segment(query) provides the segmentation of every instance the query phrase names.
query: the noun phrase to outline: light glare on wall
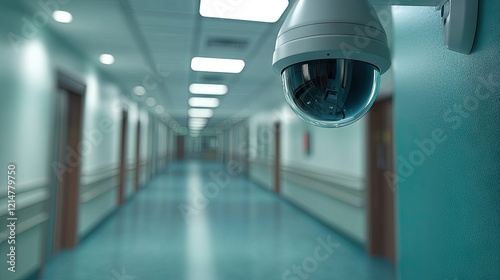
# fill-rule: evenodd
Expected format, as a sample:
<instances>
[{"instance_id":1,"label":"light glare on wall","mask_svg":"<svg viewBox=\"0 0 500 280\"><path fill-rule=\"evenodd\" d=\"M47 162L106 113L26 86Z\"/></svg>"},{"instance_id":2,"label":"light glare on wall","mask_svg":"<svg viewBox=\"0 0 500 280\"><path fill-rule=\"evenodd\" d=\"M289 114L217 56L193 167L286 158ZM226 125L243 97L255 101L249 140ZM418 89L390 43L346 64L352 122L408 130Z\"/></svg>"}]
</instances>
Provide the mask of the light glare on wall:
<instances>
[{"instance_id":1,"label":"light glare on wall","mask_svg":"<svg viewBox=\"0 0 500 280\"><path fill-rule=\"evenodd\" d=\"M228 88L226 85L218 84L191 84L189 87L189 91L193 94L197 94L216 95L224 95L228 92Z\"/></svg>"},{"instance_id":2,"label":"light glare on wall","mask_svg":"<svg viewBox=\"0 0 500 280\"><path fill-rule=\"evenodd\" d=\"M215 108L219 106L221 104L220 103L219 99L215 98L209 98L195 97L191 97L193 98L189 98L188 102L189 106L194 107Z\"/></svg>"},{"instance_id":3,"label":"light glare on wall","mask_svg":"<svg viewBox=\"0 0 500 280\"><path fill-rule=\"evenodd\" d=\"M192 70L197 71L207 72L228 73L241 73L241 72L245 66L245 62L243 60L233 59L214 58L198 57L194 57L191 62L191 66Z\"/></svg>"},{"instance_id":4,"label":"light glare on wall","mask_svg":"<svg viewBox=\"0 0 500 280\"><path fill-rule=\"evenodd\" d=\"M211 109L189 109L188 113L189 117L196 118L209 118L213 117L214 113L215 112Z\"/></svg>"},{"instance_id":5,"label":"light glare on wall","mask_svg":"<svg viewBox=\"0 0 500 280\"><path fill-rule=\"evenodd\" d=\"M72 22L73 18L72 14L66 11L59 10L55 10L52 15L54 20L61 23L68 23Z\"/></svg>"},{"instance_id":6,"label":"light glare on wall","mask_svg":"<svg viewBox=\"0 0 500 280\"><path fill-rule=\"evenodd\" d=\"M277 22L288 6L289 4L288 0L230 0L226 1L216 0L201 0L200 5L200 15L207 17L227 19L264 22L271 23Z\"/></svg>"}]
</instances>

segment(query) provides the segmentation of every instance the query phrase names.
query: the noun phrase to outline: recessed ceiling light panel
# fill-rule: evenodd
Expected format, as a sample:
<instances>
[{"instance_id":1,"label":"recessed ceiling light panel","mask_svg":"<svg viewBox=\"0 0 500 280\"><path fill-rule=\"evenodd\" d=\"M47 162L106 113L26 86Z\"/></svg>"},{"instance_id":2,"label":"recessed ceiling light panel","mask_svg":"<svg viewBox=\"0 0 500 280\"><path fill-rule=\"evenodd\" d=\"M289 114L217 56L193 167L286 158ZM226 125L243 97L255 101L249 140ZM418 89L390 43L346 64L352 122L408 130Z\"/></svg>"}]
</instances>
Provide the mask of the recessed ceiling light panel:
<instances>
[{"instance_id":1,"label":"recessed ceiling light panel","mask_svg":"<svg viewBox=\"0 0 500 280\"><path fill-rule=\"evenodd\" d=\"M228 92L228 88L226 85L218 84L191 84L189 87L189 91L193 94L220 95L224 95Z\"/></svg>"},{"instance_id":2,"label":"recessed ceiling light panel","mask_svg":"<svg viewBox=\"0 0 500 280\"><path fill-rule=\"evenodd\" d=\"M198 124L189 124L189 128L204 128L205 126L206 125Z\"/></svg>"},{"instance_id":3,"label":"recessed ceiling light panel","mask_svg":"<svg viewBox=\"0 0 500 280\"><path fill-rule=\"evenodd\" d=\"M110 54L101 54L100 57L100 61L102 64L109 65L113 64L115 60L113 56Z\"/></svg>"},{"instance_id":4,"label":"recessed ceiling light panel","mask_svg":"<svg viewBox=\"0 0 500 280\"><path fill-rule=\"evenodd\" d=\"M151 107L155 106L156 104L156 102L155 98L151 97L148 97L146 100L146 105L150 106Z\"/></svg>"},{"instance_id":5,"label":"recessed ceiling light panel","mask_svg":"<svg viewBox=\"0 0 500 280\"><path fill-rule=\"evenodd\" d=\"M68 23L72 22L73 18L72 14L66 11L59 10L55 10L52 15L54 20L61 23Z\"/></svg>"},{"instance_id":6,"label":"recessed ceiling light panel","mask_svg":"<svg viewBox=\"0 0 500 280\"><path fill-rule=\"evenodd\" d=\"M190 118L189 120L189 124L192 125L206 125L208 121L208 119L204 118Z\"/></svg>"},{"instance_id":7,"label":"recessed ceiling light panel","mask_svg":"<svg viewBox=\"0 0 500 280\"><path fill-rule=\"evenodd\" d=\"M273 23L279 20L289 4L289 0L229 0L225 1L217 0L201 0L200 5L200 15L206 17L227 19Z\"/></svg>"},{"instance_id":8,"label":"recessed ceiling light panel","mask_svg":"<svg viewBox=\"0 0 500 280\"><path fill-rule=\"evenodd\" d=\"M235 59L214 58L200 57L194 57L191 62L191 66L192 70L196 71L205 72L228 73L236 74L237 73L241 73L245 66L245 62L243 60Z\"/></svg>"},{"instance_id":9,"label":"recessed ceiling light panel","mask_svg":"<svg viewBox=\"0 0 500 280\"><path fill-rule=\"evenodd\" d=\"M211 109L189 109L188 113L189 117L196 118L209 118L213 117L214 113L215 112Z\"/></svg>"},{"instance_id":10,"label":"recessed ceiling light panel","mask_svg":"<svg viewBox=\"0 0 500 280\"><path fill-rule=\"evenodd\" d=\"M135 95L140 96L144 96L146 93L146 89L142 86L137 86L133 88L133 91Z\"/></svg>"},{"instance_id":11,"label":"recessed ceiling light panel","mask_svg":"<svg viewBox=\"0 0 500 280\"><path fill-rule=\"evenodd\" d=\"M220 103L219 99L215 98L209 98L195 97L191 97L193 98L189 98L188 102L189 106L193 107L197 107L214 108L218 107Z\"/></svg>"}]
</instances>

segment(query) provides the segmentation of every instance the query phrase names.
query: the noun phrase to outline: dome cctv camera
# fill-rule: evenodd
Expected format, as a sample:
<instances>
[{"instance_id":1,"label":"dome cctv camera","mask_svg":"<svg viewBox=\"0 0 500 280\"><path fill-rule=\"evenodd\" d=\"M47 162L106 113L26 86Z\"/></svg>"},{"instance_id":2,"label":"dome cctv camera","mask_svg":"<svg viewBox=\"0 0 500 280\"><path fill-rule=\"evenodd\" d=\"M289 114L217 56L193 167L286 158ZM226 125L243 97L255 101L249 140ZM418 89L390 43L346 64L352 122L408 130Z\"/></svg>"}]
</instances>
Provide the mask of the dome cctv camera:
<instances>
[{"instance_id":1,"label":"dome cctv camera","mask_svg":"<svg viewBox=\"0 0 500 280\"><path fill-rule=\"evenodd\" d=\"M348 125L363 117L375 101L380 83L380 76L390 68L390 53L385 32L371 3L367 0L297 0L279 31L273 58L273 69L281 74L285 98L295 113L304 120L317 126L326 127L340 127Z\"/></svg>"}]
</instances>

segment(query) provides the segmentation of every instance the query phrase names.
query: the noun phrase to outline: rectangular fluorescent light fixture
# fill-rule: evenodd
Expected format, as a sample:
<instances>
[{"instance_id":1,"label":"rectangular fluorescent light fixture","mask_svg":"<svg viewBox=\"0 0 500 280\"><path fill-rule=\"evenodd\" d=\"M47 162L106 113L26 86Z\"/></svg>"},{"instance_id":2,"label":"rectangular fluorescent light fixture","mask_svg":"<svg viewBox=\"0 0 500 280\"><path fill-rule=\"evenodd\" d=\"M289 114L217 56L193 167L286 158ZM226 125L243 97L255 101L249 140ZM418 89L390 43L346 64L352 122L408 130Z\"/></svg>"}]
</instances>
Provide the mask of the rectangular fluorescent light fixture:
<instances>
[{"instance_id":1,"label":"rectangular fluorescent light fixture","mask_svg":"<svg viewBox=\"0 0 500 280\"><path fill-rule=\"evenodd\" d=\"M224 95L228 92L228 88L226 85L218 84L191 84L189 87L189 91L193 94L215 95Z\"/></svg>"},{"instance_id":2,"label":"rectangular fluorescent light fixture","mask_svg":"<svg viewBox=\"0 0 500 280\"><path fill-rule=\"evenodd\" d=\"M189 121L190 125L191 123L196 124L205 124L209 121L208 120L207 118L190 118Z\"/></svg>"},{"instance_id":3,"label":"rectangular fluorescent light fixture","mask_svg":"<svg viewBox=\"0 0 500 280\"><path fill-rule=\"evenodd\" d=\"M214 111L211 109L189 109L188 112L189 117L194 118L210 118L214 115Z\"/></svg>"},{"instance_id":4,"label":"rectangular fluorescent light fixture","mask_svg":"<svg viewBox=\"0 0 500 280\"><path fill-rule=\"evenodd\" d=\"M189 126L189 130L193 131L194 130L198 131L203 130L206 126L206 124L191 124L190 122Z\"/></svg>"},{"instance_id":5,"label":"rectangular fluorescent light fixture","mask_svg":"<svg viewBox=\"0 0 500 280\"><path fill-rule=\"evenodd\" d=\"M245 62L243 60L233 59L214 58L198 57L194 57L191 62L191 66L192 70L197 71L207 72L228 73L241 73L241 72L245 66Z\"/></svg>"},{"instance_id":6,"label":"rectangular fluorescent light fixture","mask_svg":"<svg viewBox=\"0 0 500 280\"><path fill-rule=\"evenodd\" d=\"M233 0L229 1L213 0L201 0L200 5L200 14L204 17L227 19L273 23L278 21L285 11L289 4L289 0Z\"/></svg>"},{"instance_id":7,"label":"rectangular fluorescent light fixture","mask_svg":"<svg viewBox=\"0 0 500 280\"><path fill-rule=\"evenodd\" d=\"M190 119L189 120L189 126L205 126L207 124L208 120L204 118L192 118Z\"/></svg>"},{"instance_id":8,"label":"rectangular fluorescent light fixture","mask_svg":"<svg viewBox=\"0 0 500 280\"><path fill-rule=\"evenodd\" d=\"M215 98L192 97L191 97L188 101L189 106L194 107L210 108L214 108L218 107L220 103L219 99Z\"/></svg>"},{"instance_id":9,"label":"rectangular fluorescent light fixture","mask_svg":"<svg viewBox=\"0 0 500 280\"><path fill-rule=\"evenodd\" d=\"M189 125L190 130L191 129L195 128L193 129L199 128L203 128L206 126L202 125Z\"/></svg>"}]
</instances>

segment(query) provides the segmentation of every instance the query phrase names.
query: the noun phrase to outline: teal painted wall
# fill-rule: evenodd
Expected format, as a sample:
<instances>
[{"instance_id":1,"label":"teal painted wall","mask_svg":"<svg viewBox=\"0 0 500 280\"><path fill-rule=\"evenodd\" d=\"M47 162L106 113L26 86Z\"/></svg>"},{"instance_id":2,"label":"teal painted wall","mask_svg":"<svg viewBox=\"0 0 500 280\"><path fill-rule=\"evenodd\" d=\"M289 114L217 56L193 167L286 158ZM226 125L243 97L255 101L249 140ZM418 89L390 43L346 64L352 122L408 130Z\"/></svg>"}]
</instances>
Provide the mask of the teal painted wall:
<instances>
[{"instance_id":1,"label":"teal painted wall","mask_svg":"<svg viewBox=\"0 0 500 280\"><path fill-rule=\"evenodd\" d=\"M500 30L499 24L500 2L496 0L481 0L480 17L476 43L472 54L467 56L447 50L443 45L439 13L433 7L393 7L394 21L394 37L395 113L396 147L399 181L397 192L398 267L400 279L500 279L500 147L499 143L500 135ZM424 139L432 139L433 143Z\"/></svg>"}]
</instances>

